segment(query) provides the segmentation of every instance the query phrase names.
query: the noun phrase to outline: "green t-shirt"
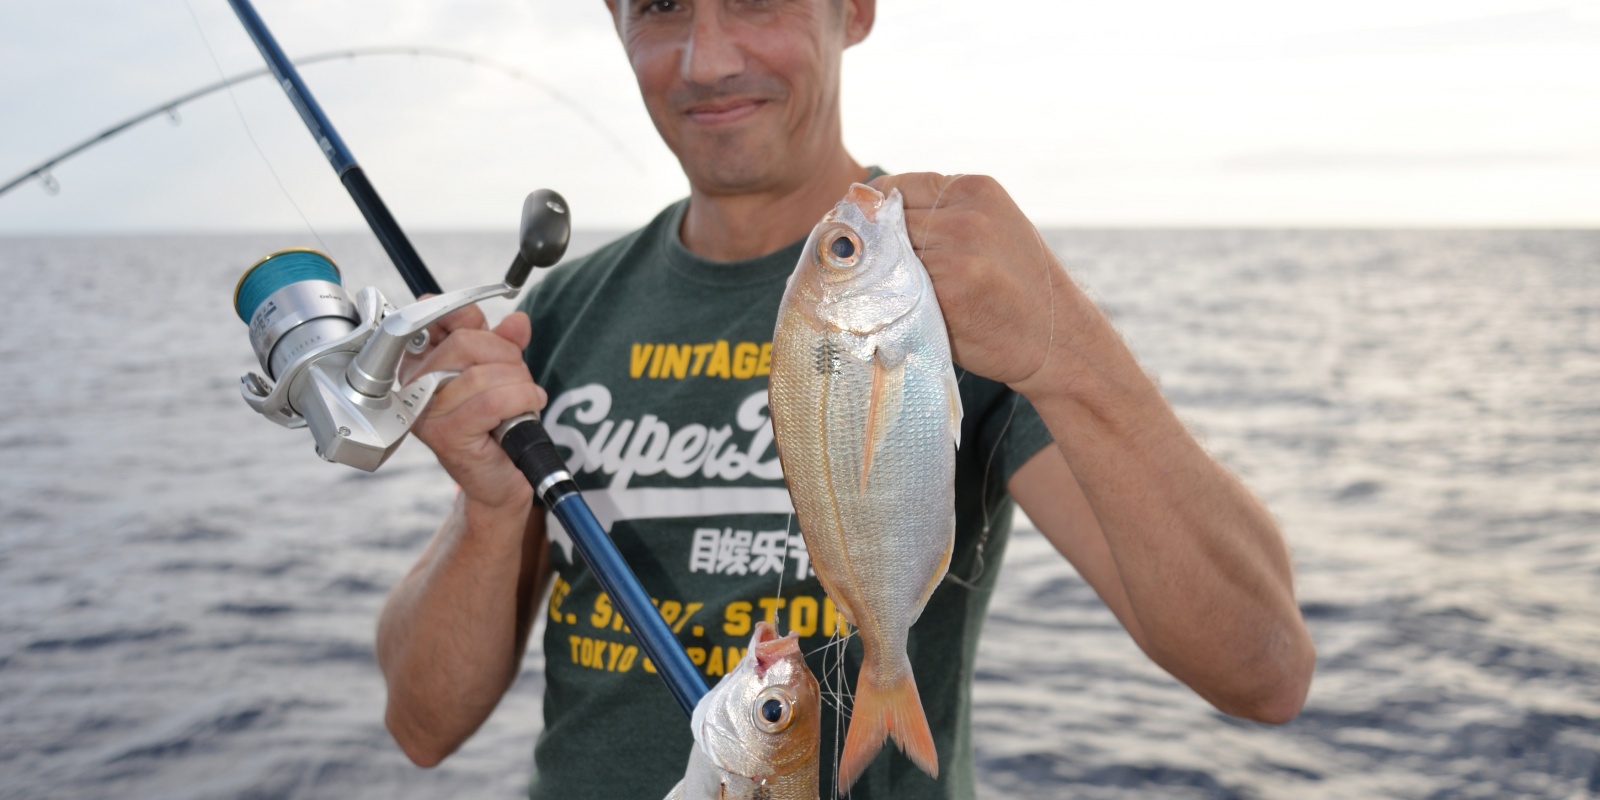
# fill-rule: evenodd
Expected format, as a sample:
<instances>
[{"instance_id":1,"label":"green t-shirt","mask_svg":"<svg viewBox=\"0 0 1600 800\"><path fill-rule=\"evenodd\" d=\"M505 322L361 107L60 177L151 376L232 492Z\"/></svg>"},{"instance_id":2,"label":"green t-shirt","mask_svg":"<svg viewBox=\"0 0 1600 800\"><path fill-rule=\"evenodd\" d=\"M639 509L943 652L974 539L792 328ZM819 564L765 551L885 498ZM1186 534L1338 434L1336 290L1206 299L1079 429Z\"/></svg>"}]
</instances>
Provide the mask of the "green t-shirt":
<instances>
[{"instance_id":1,"label":"green t-shirt","mask_svg":"<svg viewBox=\"0 0 1600 800\"><path fill-rule=\"evenodd\" d=\"M534 379L550 393L543 419L592 507L695 663L713 684L736 664L758 619L773 619L781 632L799 631L811 668L827 690L842 678L853 685L860 666L860 641L850 638L840 669L837 647L823 649L844 622L811 571L784 484L766 412L770 345L780 298L804 242L746 262L714 263L687 252L677 235L688 201L680 201L640 230L553 271L523 301L534 323L527 360ZM662 798L682 776L692 743L688 724L557 523L551 521L554 583L546 617L544 727L536 746L530 797L555 800ZM908 652L938 751L941 777L931 781L889 743L853 789L853 798L972 798L974 791L970 729L970 692L978 635L1010 531L1011 506L1004 486L1013 472L1051 440L1030 404L1004 386L957 370L965 413L956 477L957 539L949 576L976 580L974 590L947 578L910 632ZM824 700L821 786L832 787L845 725Z\"/></svg>"}]
</instances>

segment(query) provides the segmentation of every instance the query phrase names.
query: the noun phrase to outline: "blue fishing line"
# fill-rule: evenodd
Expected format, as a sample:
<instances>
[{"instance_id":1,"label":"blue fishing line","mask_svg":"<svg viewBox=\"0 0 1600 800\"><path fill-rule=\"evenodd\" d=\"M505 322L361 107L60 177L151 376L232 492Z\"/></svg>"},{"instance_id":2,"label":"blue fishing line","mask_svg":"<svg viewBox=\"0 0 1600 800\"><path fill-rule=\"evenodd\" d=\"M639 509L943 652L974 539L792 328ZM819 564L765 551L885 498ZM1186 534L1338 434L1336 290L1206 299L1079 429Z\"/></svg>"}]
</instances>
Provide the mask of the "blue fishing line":
<instances>
[{"instance_id":1,"label":"blue fishing line","mask_svg":"<svg viewBox=\"0 0 1600 800\"><path fill-rule=\"evenodd\" d=\"M266 299L284 286L304 280L320 280L342 285L339 273L335 265L322 253L309 250L294 250L273 254L260 262L242 277L235 294L235 309L241 320L248 324L255 312Z\"/></svg>"}]
</instances>

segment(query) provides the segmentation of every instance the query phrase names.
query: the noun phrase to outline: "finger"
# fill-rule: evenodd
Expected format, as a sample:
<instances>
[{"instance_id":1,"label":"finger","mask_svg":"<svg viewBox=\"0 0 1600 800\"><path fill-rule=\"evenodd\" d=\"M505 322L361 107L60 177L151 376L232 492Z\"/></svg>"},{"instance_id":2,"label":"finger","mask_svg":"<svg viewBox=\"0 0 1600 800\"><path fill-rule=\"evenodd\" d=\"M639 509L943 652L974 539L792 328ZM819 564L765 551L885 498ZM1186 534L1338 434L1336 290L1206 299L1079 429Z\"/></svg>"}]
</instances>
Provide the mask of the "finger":
<instances>
[{"instance_id":1,"label":"finger","mask_svg":"<svg viewBox=\"0 0 1600 800\"><path fill-rule=\"evenodd\" d=\"M517 343L487 330L462 329L453 333L439 342L437 346L422 355L412 371L416 374L437 371L464 371L479 364L502 363L517 365L526 371L523 355L523 348Z\"/></svg>"},{"instance_id":2,"label":"finger","mask_svg":"<svg viewBox=\"0 0 1600 800\"><path fill-rule=\"evenodd\" d=\"M868 184L885 195L892 189L898 189L903 197L904 206L907 210L931 207L932 203L947 182L947 176L931 172L921 172L879 176Z\"/></svg>"},{"instance_id":3,"label":"finger","mask_svg":"<svg viewBox=\"0 0 1600 800\"><path fill-rule=\"evenodd\" d=\"M442 420L477 402L481 395L508 395L506 408L494 407L509 413L485 421L483 430L489 430L505 419L542 408L546 401L546 393L533 382L524 366L500 363L478 365L466 370L440 387L428 405L426 414L430 420Z\"/></svg>"},{"instance_id":4,"label":"finger","mask_svg":"<svg viewBox=\"0 0 1600 800\"><path fill-rule=\"evenodd\" d=\"M918 256L945 251L957 250L964 237L971 235L957 212L947 208L910 210L905 213L905 222L908 236Z\"/></svg>"},{"instance_id":5,"label":"finger","mask_svg":"<svg viewBox=\"0 0 1600 800\"><path fill-rule=\"evenodd\" d=\"M880 176L869 183L872 187L886 194L892 189L899 189L903 198L904 208L908 210L933 208L938 201L940 196L959 176L950 176L929 172Z\"/></svg>"}]
</instances>

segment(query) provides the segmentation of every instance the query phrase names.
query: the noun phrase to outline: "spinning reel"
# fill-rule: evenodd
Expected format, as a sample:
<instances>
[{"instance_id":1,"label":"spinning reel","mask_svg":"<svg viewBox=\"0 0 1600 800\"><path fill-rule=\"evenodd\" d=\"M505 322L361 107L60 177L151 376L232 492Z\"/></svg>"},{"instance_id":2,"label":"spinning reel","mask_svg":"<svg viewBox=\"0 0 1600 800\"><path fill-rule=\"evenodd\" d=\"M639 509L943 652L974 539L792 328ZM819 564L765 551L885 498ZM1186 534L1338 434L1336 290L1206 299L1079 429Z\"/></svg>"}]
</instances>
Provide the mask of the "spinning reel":
<instances>
[{"instance_id":1,"label":"spinning reel","mask_svg":"<svg viewBox=\"0 0 1600 800\"><path fill-rule=\"evenodd\" d=\"M564 254L570 238L570 219L565 201L554 191L540 190L527 196L522 209L520 247L502 283L484 285L430 297L398 310L374 287L364 288L352 299L341 283L339 271L326 255L310 249L285 250L265 257L242 275L234 295L235 312L249 325L251 343L266 376L251 372L241 378L241 394L252 409L285 428L309 427L319 457L373 472L397 449L439 386L457 373L433 371L397 388L399 362L407 352L420 353L428 342L427 327L450 312L492 297L516 298L534 267L553 266Z\"/></svg>"}]
</instances>

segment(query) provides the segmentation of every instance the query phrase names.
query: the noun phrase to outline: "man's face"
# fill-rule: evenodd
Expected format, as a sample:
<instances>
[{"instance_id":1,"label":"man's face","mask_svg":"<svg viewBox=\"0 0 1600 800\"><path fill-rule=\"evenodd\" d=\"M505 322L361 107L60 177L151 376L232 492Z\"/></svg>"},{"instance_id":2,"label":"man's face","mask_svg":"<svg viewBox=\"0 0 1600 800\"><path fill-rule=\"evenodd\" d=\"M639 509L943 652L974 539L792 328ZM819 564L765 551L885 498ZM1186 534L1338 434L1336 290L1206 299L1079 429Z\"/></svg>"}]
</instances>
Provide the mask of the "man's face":
<instances>
[{"instance_id":1,"label":"man's face","mask_svg":"<svg viewBox=\"0 0 1600 800\"><path fill-rule=\"evenodd\" d=\"M825 150L838 145L839 70L842 50L867 35L871 13L862 14L856 0L608 0L652 121L695 187L714 194L736 194L784 186L801 180Z\"/></svg>"}]
</instances>

